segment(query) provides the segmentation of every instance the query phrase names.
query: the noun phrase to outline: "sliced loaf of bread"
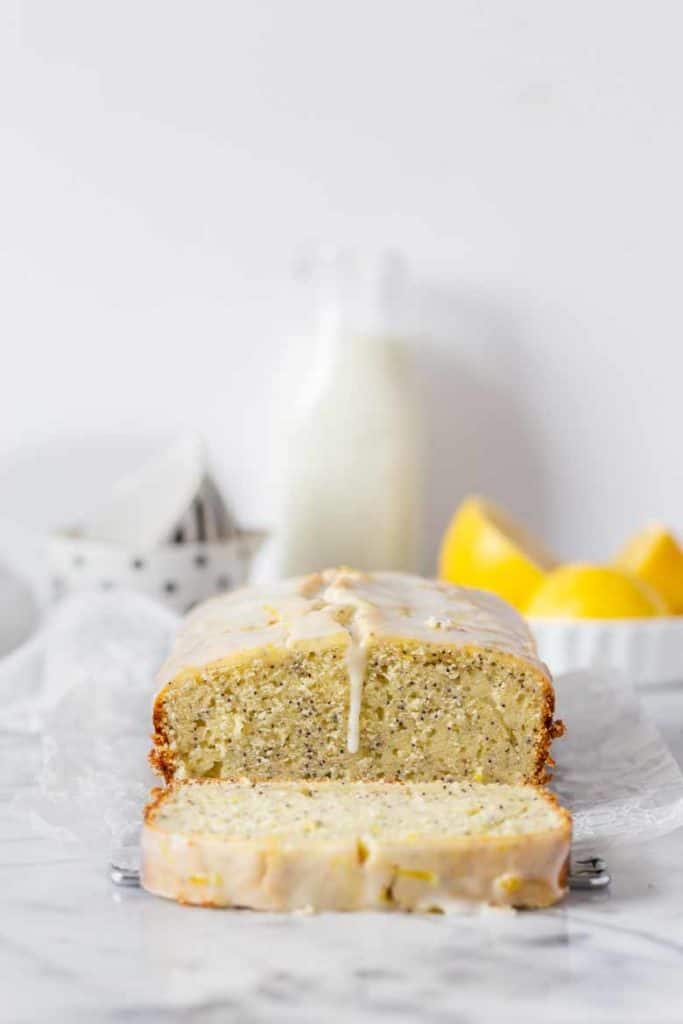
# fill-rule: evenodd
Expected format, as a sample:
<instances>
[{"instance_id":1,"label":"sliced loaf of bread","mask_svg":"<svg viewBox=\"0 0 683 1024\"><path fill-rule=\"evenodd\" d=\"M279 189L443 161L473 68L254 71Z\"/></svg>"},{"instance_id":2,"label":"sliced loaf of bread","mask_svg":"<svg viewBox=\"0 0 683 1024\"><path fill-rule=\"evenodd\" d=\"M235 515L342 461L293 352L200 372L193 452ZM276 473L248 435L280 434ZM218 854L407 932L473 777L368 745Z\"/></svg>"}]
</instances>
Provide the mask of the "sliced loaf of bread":
<instances>
[{"instance_id":1,"label":"sliced loaf of bread","mask_svg":"<svg viewBox=\"0 0 683 1024\"><path fill-rule=\"evenodd\" d=\"M546 667L540 663L527 625L513 609L493 595L415 576L384 572L368 573L336 568L314 575L234 592L201 605L187 618L160 676L161 689L155 702L153 763L166 781L203 778L381 780L418 782L442 779L513 783L545 782L551 740L561 733L561 725L553 721L554 693Z\"/></svg>"},{"instance_id":2,"label":"sliced loaf of bread","mask_svg":"<svg viewBox=\"0 0 683 1024\"><path fill-rule=\"evenodd\" d=\"M549 793L537 787L459 782L399 783L374 782L233 782L209 780L177 784L157 792L146 810L142 841L142 882L147 891L186 903L225 907L245 907L270 911L392 909L439 911L464 901L516 907L543 907L558 901L565 892L572 820Z\"/></svg>"}]
</instances>

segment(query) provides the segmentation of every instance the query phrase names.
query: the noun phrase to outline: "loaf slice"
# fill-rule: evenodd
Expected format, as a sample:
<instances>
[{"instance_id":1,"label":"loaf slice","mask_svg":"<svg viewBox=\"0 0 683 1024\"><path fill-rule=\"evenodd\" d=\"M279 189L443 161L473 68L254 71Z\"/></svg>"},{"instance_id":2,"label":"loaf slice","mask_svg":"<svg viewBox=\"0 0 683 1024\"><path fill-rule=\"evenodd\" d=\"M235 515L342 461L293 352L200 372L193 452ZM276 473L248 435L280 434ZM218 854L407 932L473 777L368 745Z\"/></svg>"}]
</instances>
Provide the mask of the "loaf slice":
<instances>
[{"instance_id":1,"label":"loaf slice","mask_svg":"<svg viewBox=\"0 0 683 1024\"><path fill-rule=\"evenodd\" d=\"M318 782L249 783L198 780L159 790L146 811L142 840L142 883L149 892L191 904L279 911L384 909L443 910L461 901L520 907L543 907L560 900L565 891L571 828L570 818L549 793L537 787L436 782L419 784Z\"/></svg>"},{"instance_id":2,"label":"loaf slice","mask_svg":"<svg viewBox=\"0 0 683 1024\"><path fill-rule=\"evenodd\" d=\"M414 576L389 573L365 574L342 569L235 592L208 602L190 614L160 675L161 689L155 701L153 764L167 781L196 778L309 779L428 781L436 778L515 783L544 783L551 741L562 729L553 719L554 695L547 669L541 664L525 622L511 607L492 595Z\"/></svg>"}]
</instances>

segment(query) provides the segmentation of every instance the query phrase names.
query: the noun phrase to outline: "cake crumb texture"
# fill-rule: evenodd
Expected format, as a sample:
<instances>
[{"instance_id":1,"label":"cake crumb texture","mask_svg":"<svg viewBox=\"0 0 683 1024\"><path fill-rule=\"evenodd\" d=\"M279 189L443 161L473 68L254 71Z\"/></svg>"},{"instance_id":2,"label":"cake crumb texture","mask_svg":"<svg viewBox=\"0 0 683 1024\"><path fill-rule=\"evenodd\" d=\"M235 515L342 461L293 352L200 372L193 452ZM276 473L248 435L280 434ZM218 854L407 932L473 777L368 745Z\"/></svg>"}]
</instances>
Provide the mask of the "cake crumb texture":
<instances>
[{"instance_id":1,"label":"cake crumb texture","mask_svg":"<svg viewBox=\"0 0 683 1024\"><path fill-rule=\"evenodd\" d=\"M280 779L429 781L437 778L525 784L545 781L550 744L562 727L553 721L554 696L547 670L538 660L531 636L521 617L495 596L417 577L391 573L364 574L342 568L265 587L246 588L199 606L187 619L160 677L162 688L155 701L153 764L166 780L249 777L254 782Z\"/></svg>"}]
</instances>

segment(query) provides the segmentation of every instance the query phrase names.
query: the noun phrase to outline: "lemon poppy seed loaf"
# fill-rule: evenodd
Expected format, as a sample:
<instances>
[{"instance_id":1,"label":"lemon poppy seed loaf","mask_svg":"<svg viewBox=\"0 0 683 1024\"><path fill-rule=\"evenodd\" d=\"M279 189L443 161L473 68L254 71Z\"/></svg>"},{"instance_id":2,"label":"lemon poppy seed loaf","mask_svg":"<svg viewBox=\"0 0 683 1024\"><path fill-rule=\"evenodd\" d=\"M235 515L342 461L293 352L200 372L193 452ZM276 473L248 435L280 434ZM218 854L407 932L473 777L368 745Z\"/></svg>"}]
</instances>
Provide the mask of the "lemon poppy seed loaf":
<instances>
[{"instance_id":1,"label":"lemon poppy seed loaf","mask_svg":"<svg viewBox=\"0 0 683 1024\"><path fill-rule=\"evenodd\" d=\"M265 586L246 588L202 604L188 616L160 676L161 688L155 702L153 764L167 781L204 778L265 780L282 779L386 780L421 782L435 779L511 783L543 783L552 739L562 728L553 721L553 688L522 617L496 596L414 576L379 572L371 575L341 568Z\"/></svg>"},{"instance_id":2,"label":"lemon poppy seed loaf","mask_svg":"<svg viewBox=\"0 0 683 1024\"><path fill-rule=\"evenodd\" d=\"M182 783L158 792L146 812L142 838L142 883L150 892L191 904L247 907L269 911L389 909L445 911L461 901L523 907L548 906L565 893L571 830L570 816L540 787L466 783L229 782L209 780Z\"/></svg>"}]
</instances>

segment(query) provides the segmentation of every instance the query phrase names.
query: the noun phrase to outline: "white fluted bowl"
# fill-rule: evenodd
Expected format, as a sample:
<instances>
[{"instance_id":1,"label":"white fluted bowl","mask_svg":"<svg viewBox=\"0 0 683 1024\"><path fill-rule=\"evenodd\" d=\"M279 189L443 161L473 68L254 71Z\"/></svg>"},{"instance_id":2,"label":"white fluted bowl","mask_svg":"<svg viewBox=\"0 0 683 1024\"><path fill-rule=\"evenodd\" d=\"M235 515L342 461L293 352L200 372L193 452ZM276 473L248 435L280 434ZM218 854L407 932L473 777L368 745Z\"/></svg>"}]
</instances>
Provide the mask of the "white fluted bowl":
<instances>
[{"instance_id":1,"label":"white fluted bowl","mask_svg":"<svg viewBox=\"0 0 683 1024\"><path fill-rule=\"evenodd\" d=\"M554 674L583 669L615 669L624 673L633 684L643 686L677 682L683 683L683 616L664 616L638 619L571 620L529 617L528 622L536 640L541 658Z\"/></svg>"}]
</instances>

